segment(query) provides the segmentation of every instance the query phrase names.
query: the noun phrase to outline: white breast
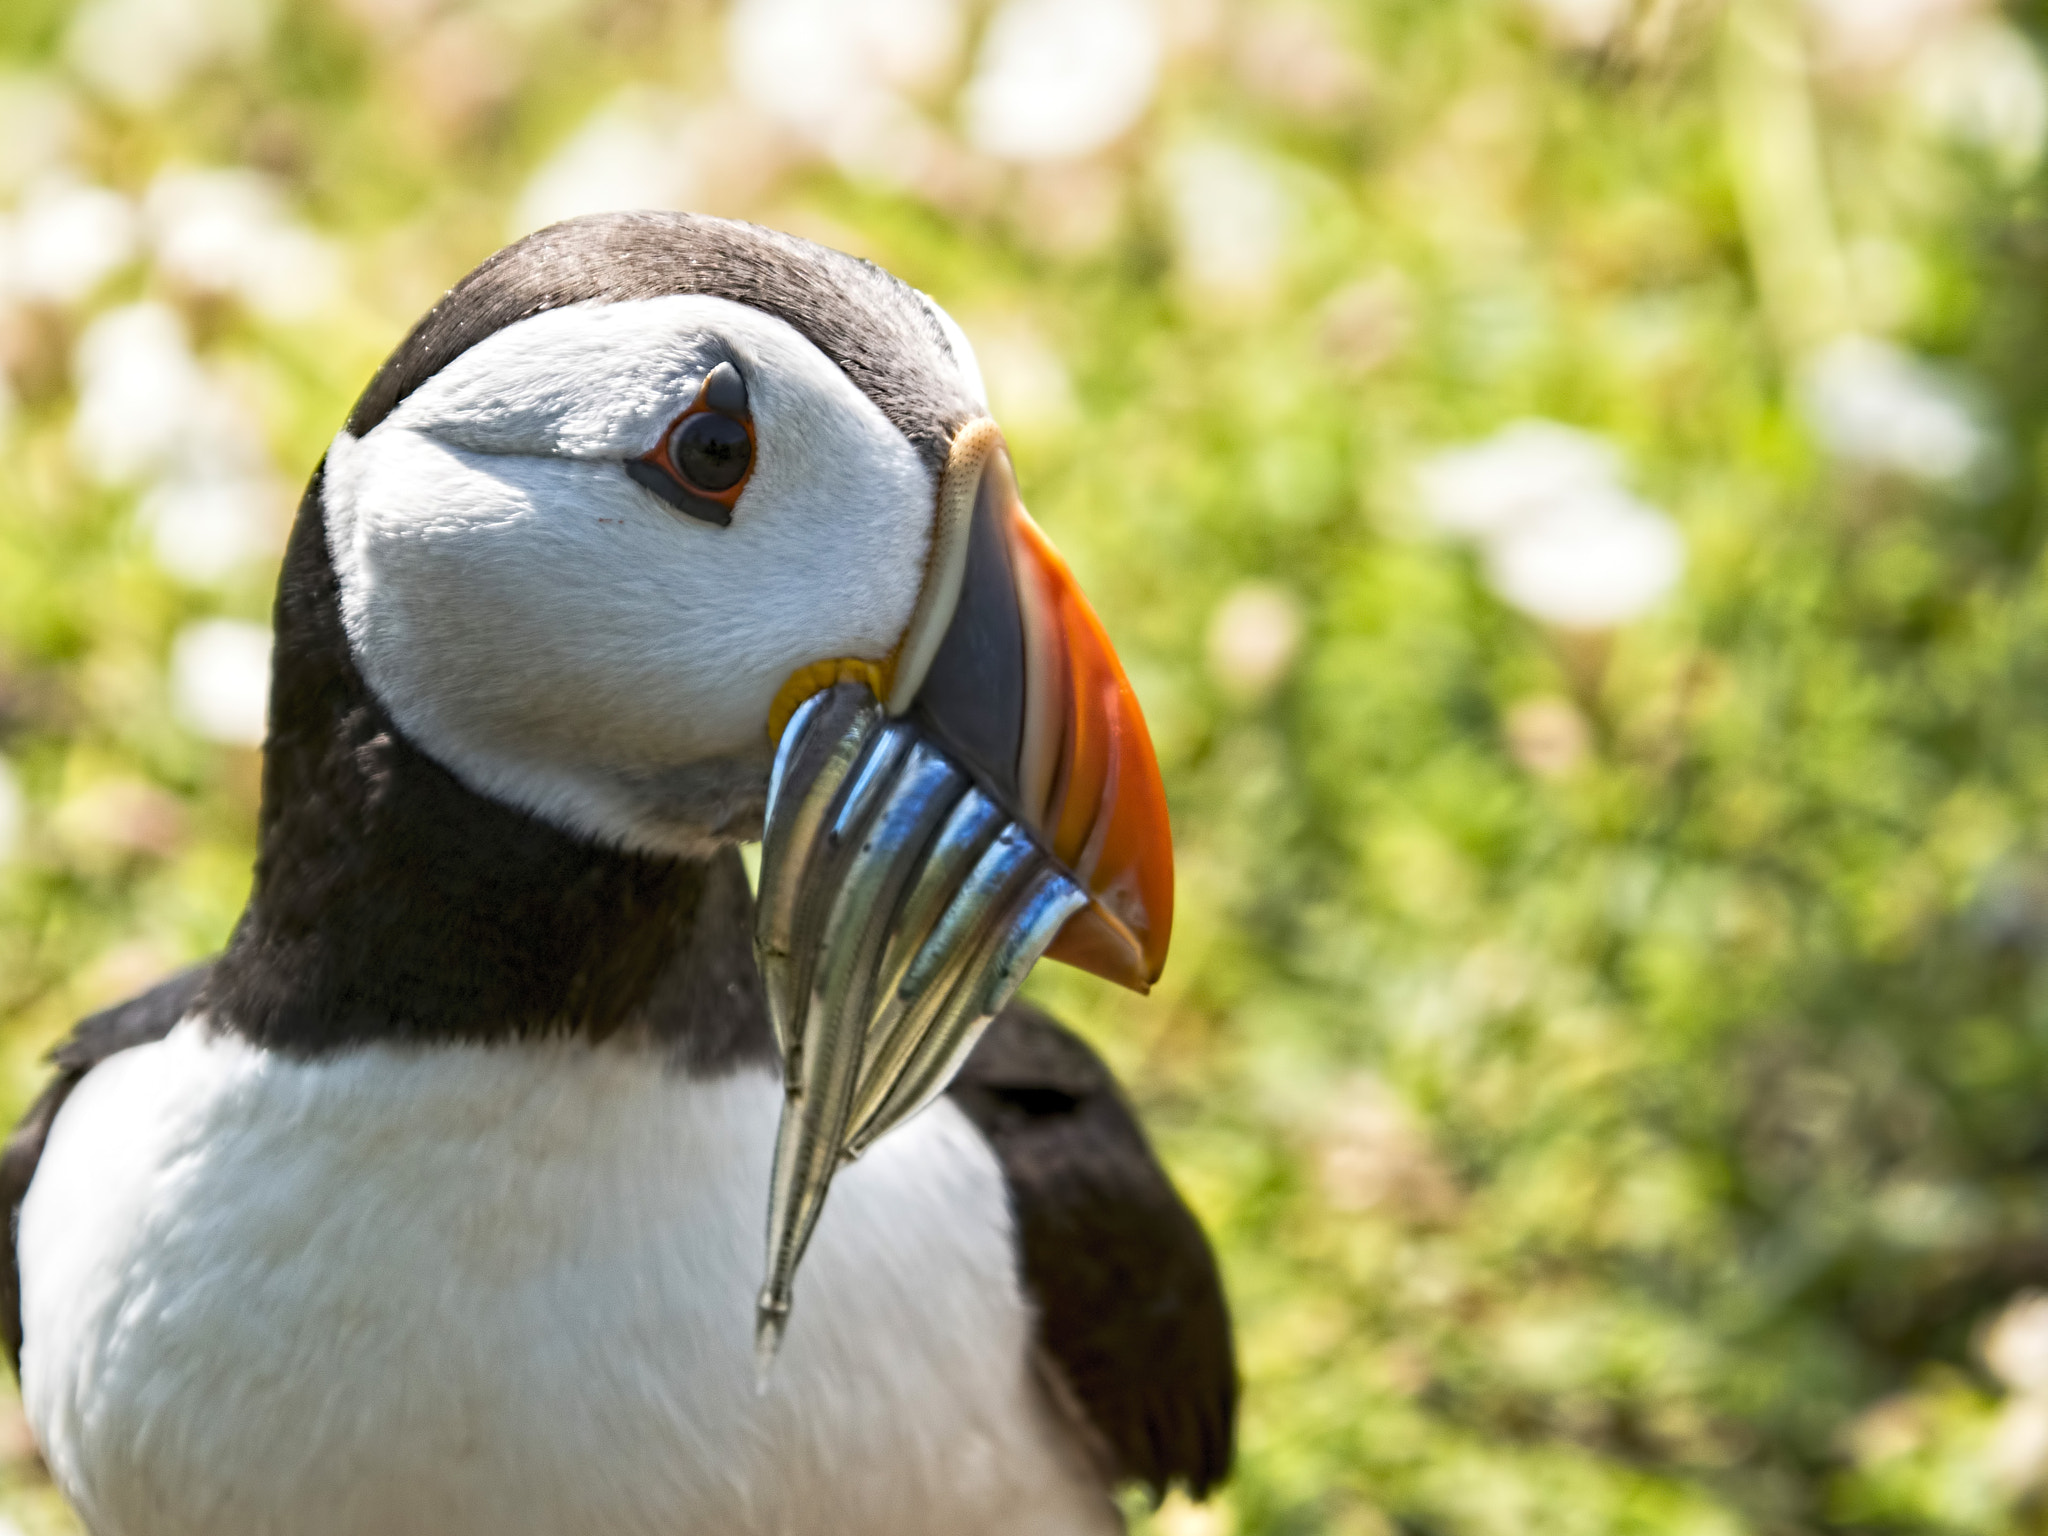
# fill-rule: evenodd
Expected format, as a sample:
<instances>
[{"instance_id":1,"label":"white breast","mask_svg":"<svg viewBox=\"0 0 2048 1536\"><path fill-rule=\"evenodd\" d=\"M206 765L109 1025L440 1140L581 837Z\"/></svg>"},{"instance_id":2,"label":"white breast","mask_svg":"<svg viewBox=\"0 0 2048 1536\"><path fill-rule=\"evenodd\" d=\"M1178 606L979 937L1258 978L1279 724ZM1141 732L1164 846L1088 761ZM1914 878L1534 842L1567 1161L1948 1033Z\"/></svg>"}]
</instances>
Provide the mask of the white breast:
<instances>
[{"instance_id":1,"label":"white breast","mask_svg":"<svg viewBox=\"0 0 2048 1536\"><path fill-rule=\"evenodd\" d=\"M125 1052L92 1071L60 1114L21 1216L25 1402L49 1463L97 1536L633 1536L1114 1532L1120 1523L1049 1417L1027 1367L1029 1326L999 1168L964 1116L941 1102L839 1177L804 1270L789 1335L765 1398L754 1391L751 1333L778 1088L763 1072L693 1082L632 1051L561 1045L363 1051L307 1064L261 1052L188 1021L160 1043Z\"/></svg>"}]
</instances>

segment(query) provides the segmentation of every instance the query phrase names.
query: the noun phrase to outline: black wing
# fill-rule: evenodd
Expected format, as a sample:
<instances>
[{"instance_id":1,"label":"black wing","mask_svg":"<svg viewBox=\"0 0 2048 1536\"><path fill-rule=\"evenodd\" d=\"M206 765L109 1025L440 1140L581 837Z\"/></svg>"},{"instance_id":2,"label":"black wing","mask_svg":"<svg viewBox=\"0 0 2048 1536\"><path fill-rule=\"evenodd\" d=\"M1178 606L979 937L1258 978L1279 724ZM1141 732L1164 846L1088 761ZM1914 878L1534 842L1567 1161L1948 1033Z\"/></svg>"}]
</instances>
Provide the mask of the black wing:
<instances>
[{"instance_id":1,"label":"black wing","mask_svg":"<svg viewBox=\"0 0 2048 1536\"><path fill-rule=\"evenodd\" d=\"M1024 1280L1038 1308L1039 1343L1062 1395L1081 1411L1114 1480L1144 1483L1156 1501L1177 1480L1197 1499L1226 1476L1232 1463L1238 1386L1229 1314L1212 1252L1199 1226L1160 1166L1108 1069L1088 1046L1041 1011L1014 1003L994 1021L948 1092L993 1145L1007 1179L1020 1232Z\"/></svg>"},{"instance_id":2,"label":"black wing","mask_svg":"<svg viewBox=\"0 0 2048 1536\"><path fill-rule=\"evenodd\" d=\"M5 1200L6 1219L0 1237L4 1267L0 1267L0 1323L10 1363L19 1374L22 1337L17 1232L21 1206L38 1165L53 1121L72 1091L94 1065L123 1050L162 1039L191 1008L212 966L210 961L179 974L131 1000L85 1018L50 1056L58 1072L26 1113L0 1152L0 1198Z\"/></svg>"}]
</instances>

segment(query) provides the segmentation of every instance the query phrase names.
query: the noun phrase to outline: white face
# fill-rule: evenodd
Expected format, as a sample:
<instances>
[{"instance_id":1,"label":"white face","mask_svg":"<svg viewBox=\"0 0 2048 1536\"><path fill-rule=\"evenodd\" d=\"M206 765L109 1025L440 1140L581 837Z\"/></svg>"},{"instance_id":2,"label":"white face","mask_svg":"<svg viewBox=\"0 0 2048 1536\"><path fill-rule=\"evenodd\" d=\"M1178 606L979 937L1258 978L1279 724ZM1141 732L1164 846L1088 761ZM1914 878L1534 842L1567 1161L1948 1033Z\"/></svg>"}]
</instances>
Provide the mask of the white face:
<instances>
[{"instance_id":1,"label":"white face","mask_svg":"<svg viewBox=\"0 0 2048 1536\"><path fill-rule=\"evenodd\" d=\"M505 328L463 354L360 440L341 433L326 460L325 518L350 644L367 681L408 737L475 789L612 844L685 853L752 830L766 776L768 709L778 688L799 666L840 657L885 658L902 638L922 584L935 510L936 480L907 439L833 362L785 322L727 299L679 296L557 309ZM726 528L690 518L627 476L622 463L652 451L714 366L729 359L744 377L755 435L755 466ZM967 391L979 398L979 381L963 338L953 343Z\"/></svg>"}]
</instances>

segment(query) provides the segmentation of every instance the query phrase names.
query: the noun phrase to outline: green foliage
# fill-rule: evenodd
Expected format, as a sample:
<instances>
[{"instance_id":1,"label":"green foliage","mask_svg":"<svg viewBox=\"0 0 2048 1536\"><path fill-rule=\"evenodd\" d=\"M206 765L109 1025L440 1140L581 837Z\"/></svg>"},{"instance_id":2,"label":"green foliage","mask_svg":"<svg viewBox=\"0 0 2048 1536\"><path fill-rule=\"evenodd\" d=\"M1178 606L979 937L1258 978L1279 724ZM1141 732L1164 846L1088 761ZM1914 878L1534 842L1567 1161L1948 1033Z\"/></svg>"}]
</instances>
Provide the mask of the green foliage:
<instances>
[{"instance_id":1,"label":"green foliage","mask_svg":"<svg viewBox=\"0 0 2048 1536\"><path fill-rule=\"evenodd\" d=\"M194 620L261 620L286 497L273 498L267 555L197 581L166 572L139 513L147 476L103 488L72 428L78 339L95 315L142 297L171 304L287 479L302 480L373 365L438 291L498 244L533 172L627 84L677 91L701 203L867 253L942 300L979 340L1035 514L1069 556L1133 671L1165 764L1180 850L1179 929L1165 984L1143 1001L1048 967L1032 985L1112 1056L1224 1253L1248 1382L1240 1475L1212 1513L1169 1504L1155 1531L1439 1536L2048 1529L2048 1391L1985 1331L2048 1274L2048 596L2041 569L2048 350L2037 7L1937 8L1904 45L1860 54L1842 5L1359 0L1348 6L1181 0L1159 96L1135 130L1084 163L1018 169L960 146L949 104L973 49L916 88L933 142L843 173L729 93L720 11L644 0L294 0L147 107L80 85L71 163L82 176L138 196L166 164L257 165L344 257L332 301L284 320L139 258L72 302L6 301L0 343L19 404L0 464L0 728L27 812L0 881L0 994L7 1098L26 1102L40 1052L77 1016L222 943L247 885L255 754L204 740L174 706L168 658ZM1526 416L1572 423L1616 445L1622 479L1684 532L1685 580L1643 616L1594 634L1544 625L1497 596L1487 556L1431 528L1417 467ZM1801 389L1841 337L1860 331L1946 368L1984 433L1966 471L1940 475L1834 444ZM26 0L0 14L0 57L25 81L76 76L80 7ZM22 1522L59 1530L53 1496L19 1463L9 1484ZM1957 58L1980 72L1958 109L1935 76ZM1272 244L1219 276L1217 246ZM1554 18L1614 13L1597 39Z\"/></svg>"}]
</instances>

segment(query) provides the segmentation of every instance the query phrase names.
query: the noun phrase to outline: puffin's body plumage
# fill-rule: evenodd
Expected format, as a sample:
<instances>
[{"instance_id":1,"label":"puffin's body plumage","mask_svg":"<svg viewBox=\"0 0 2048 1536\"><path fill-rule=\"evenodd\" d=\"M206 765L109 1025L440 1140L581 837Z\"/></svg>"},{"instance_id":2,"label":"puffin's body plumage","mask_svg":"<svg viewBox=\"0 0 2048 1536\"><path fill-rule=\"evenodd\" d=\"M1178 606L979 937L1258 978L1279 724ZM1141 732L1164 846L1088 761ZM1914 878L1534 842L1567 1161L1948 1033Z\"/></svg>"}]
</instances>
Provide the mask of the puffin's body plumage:
<instances>
[{"instance_id":1,"label":"puffin's body plumage","mask_svg":"<svg viewBox=\"0 0 2048 1536\"><path fill-rule=\"evenodd\" d=\"M260 858L251 903L224 956L80 1027L0 1164L12 1246L0 1307L44 1454L97 1536L308 1536L1115 1531L1114 1483L1211 1485L1228 1468L1235 1389L1227 1318L1209 1252L1098 1060L1050 1019L1014 1006L993 1025L947 1095L838 1176L773 1381L757 1394L749 1328L781 1074L750 946L752 904L733 842L758 830L766 763L754 732L764 690L814 655L887 649L918 593L922 547L896 561L890 518L933 474L980 391L964 341L933 304L871 267L763 230L677 215L632 215L562 225L498 256L449 294L373 382L306 496L281 575ZM673 517L617 466L663 427L675 381L723 357L746 375L761 476L730 526ZM777 572L785 618L720 604L749 559ZM577 610L605 559L621 572L611 601Z\"/></svg>"}]
</instances>

